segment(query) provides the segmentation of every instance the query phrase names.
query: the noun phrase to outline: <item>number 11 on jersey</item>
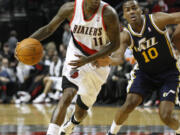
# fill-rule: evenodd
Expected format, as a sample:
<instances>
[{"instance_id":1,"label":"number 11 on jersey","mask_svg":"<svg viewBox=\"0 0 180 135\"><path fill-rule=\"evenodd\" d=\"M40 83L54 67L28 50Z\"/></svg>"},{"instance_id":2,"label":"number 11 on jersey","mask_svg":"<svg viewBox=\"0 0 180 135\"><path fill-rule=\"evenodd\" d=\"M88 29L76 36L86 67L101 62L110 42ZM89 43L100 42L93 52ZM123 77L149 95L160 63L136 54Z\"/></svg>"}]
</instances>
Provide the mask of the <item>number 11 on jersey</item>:
<instances>
[{"instance_id":1,"label":"number 11 on jersey","mask_svg":"<svg viewBox=\"0 0 180 135\"><path fill-rule=\"evenodd\" d=\"M93 38L95 45L96 46L101 45L99 46L103 45L102 37L97 37L99 38L96 37L94 38Z\"/></svg>"}]
</instances>

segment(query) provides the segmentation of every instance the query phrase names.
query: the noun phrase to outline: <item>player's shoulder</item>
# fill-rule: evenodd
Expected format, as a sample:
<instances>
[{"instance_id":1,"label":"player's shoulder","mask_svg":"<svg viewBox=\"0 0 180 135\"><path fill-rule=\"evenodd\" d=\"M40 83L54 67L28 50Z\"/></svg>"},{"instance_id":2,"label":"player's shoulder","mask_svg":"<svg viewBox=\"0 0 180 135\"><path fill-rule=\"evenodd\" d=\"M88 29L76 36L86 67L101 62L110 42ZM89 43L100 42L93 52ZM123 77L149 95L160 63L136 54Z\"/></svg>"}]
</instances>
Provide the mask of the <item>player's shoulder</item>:
<instances>
[{"instance_id":1,"label":"player's shoulder","mask_svg":"<svg viewBox=\"0 0 180 135\"><path fill-rule=\"evenodd\" d=\"M129 31L126 27L123 27L123 31L121 33L120 31L120 36L123 41L124 42L128 43L130 46L131 39L131 35Z\"/></svg>"},{"instance_id":2,"label":"player's shoulder","mask_svg":"<svg viewBox=\"0 0 180 135\"><path fill-rule=\"evenodd\" d=\"M69 12L74 11L75 3L76 2L67 2L63 4L60 8L60 10L62 10L66 12Z\"/></svg>"},{"instance_id":3,"label":"player's shoulder","mask_svg":"<svg viewBox=\"0 0 180 135\"><path fill-rule=\"evenodd\" d=\"M75 2L67 2L63 4L60 8L58 12L59 17L60 16L63 15L64 16L68 16L72 14L73 14L75 5Z\"/></svg>"},{"instance_id":4,"label":"player's shoulder","mask_svg":"<svg viewBox=\"0 0 180 135\"><path fill-rule=\"evenodd\" d=\"M153 20L156 21L162 21L162 23L164 19L169 18L170 15L168 13L160 12L156 12L149 15L152 16Z\"/></svg>"},{"instance_id":5,"label":"player's shoulder","mask_svg":"<svg viewBox=\"0 0 180 135\"><path fill-rule=\"evenodd\" d=\"M106 17L108 18L111 17L109 18L113 17L117 17L117 13L116 10L111 6L109 5L105 7L103 13L103 17L106 18Z\"/></svg>"}]
</instances>

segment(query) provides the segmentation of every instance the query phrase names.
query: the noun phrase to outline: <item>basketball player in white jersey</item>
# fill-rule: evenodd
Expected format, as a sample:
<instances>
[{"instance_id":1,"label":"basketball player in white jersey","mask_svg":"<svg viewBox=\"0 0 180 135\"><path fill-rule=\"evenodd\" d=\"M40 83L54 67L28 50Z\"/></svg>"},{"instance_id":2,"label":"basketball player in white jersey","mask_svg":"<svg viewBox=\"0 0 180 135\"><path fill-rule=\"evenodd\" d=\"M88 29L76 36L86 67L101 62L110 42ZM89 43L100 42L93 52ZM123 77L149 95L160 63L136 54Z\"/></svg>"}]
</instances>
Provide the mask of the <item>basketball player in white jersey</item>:
<instances>
[{"instance_id":1,"label":"basketball player in white jersey","mask_svg":"<svg viewBox=\"0 0 180 135\"><path fill-rule=\"evenodd\" d=\"M92 62L96 59L101 58L108 55L119 47L120 42L119 29L119 22L118 17L116 11L112 7L105 3L100 0L77 0L74 2L69 2L64 4L59 10L57 14L50 23L36 31L36 32L30 36L41 41L51 35L59 26L65 19L69 20L72 36L67 50L66 59L64 64L63 75L62 87L64 91L63 95L54 111L47 133L49 135L59 135L60 129L65 117L67 108L70 105L71 101L76 94L78 94L77 102L76 103L75 112L72 117L63 127L63 132L60 134L70 134L75 125L79 124L83 120L87 114L88 108L92 106L96 100L98 94L101 88L101 85L105 82L109 72L109 66L105 67L97 68L92 66L90 62Z\"/></svg>"}]
</instances>

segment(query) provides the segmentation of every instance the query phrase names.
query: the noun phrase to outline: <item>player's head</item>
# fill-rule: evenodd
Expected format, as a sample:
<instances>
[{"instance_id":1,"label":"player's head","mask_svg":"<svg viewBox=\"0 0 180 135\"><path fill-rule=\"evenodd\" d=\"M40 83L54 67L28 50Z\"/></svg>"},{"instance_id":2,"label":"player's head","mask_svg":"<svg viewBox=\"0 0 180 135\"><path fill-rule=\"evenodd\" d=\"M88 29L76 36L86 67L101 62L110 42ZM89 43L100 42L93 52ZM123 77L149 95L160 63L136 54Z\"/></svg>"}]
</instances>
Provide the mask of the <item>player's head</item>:
<instances>
[{"instance_id":1,"label":"player's head","mask_svg":"<svg viewBox=\"0 0 180 135\"><path fill-rule=\"evenodd\" d=\"M101 0L85 0L87 5L90 9L97 9L99 7Z\"/></svg>"},{"instance_id":2,"label":"player's head","mask_svg":"<svg viewBox=\"0 0 180 135\"><path fill-rule=\"evenodd\" d=\"M126 0L123 4L123 16L128 22L128 23L132 24L134 23L138 23L140 21L141 17L142 11L137 1L135 0Z\"/></svg>"}]
</instances>

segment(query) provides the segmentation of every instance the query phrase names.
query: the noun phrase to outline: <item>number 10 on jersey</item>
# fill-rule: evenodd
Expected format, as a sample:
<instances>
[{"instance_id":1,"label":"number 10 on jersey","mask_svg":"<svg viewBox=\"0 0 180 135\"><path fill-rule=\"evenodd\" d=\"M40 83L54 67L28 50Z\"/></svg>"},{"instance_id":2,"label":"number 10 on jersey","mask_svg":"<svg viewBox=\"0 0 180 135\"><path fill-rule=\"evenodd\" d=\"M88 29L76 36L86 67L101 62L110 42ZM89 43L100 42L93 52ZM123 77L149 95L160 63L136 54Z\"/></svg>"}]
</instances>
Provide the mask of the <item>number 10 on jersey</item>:
<instances>
[{"instance_id":1,"label":"number 10 on jersey","mask_svg":"<svg viewBox=\"0 0 180 135\"><path fill-rule=\"evenodd\" d=\"M156 59L158 56L158 52L156 48L153 47L149 49L148 50L147 52L145 51L142 52L142 54L145 60L145 63L147 63L154 59Z\"/></svg>"}]
</instances>

